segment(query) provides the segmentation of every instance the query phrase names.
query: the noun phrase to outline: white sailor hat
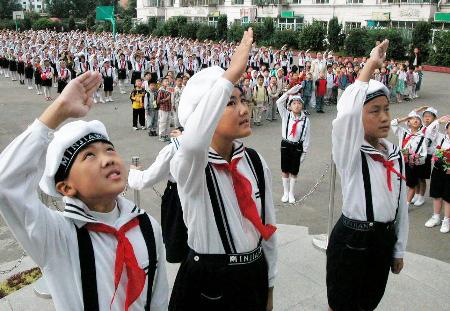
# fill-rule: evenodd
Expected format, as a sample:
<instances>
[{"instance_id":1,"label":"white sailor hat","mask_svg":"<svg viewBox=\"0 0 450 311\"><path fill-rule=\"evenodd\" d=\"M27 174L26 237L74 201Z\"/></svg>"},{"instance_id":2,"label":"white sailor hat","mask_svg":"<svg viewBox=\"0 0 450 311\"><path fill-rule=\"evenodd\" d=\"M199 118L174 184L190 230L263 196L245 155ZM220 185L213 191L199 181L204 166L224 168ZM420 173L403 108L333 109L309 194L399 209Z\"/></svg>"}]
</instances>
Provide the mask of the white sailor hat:
<instances>
[{"instance_id":1,"label":"white sailor hat","mask_svg":"<svg viewBox=\"0 0 450 311\"><path fill-rule=\"evenodd\" d=\"M420 120L422 123L422 119L421 116L414 111L411 111L408 115L408 117L412 118L416 118Z\"/></svg>"},{"instance_id":2,"label":"white sailor hat","mask_svg":"<svg viewBox=\"0 0 450 311\"><path fill-rule=\"evenodd\" d=\"M438 112L435 108L431 107L429 107L423 111L422 116L427 112L428 112L432 114L436 117L437 117L438 113Z\"/></svg>"},{"instance_id":3,"label":"white sailor hat","mask_svg":"<svg viewBox=\"0 0 450 311\"><path fill-rule=\"evenodd\" d=\"M187 121L189 117L195 109L206 93L209 92L218 79L222 77L225 71L218 66L214 66L205 69L193 75L188 81L181 95L178 110L178 116L181 126L185 127Z\"/></svg>"},{"instance_id":4,"label":"white sailor hat","mask_svg":"<svg viewBox=\"0 0 450 311\"><path fill-rule=\"evenodd\" d=\"M78 153L91 143L101 141L107 142L111 144L105 126L100 121L96 120L87 122L82 120L78 120L66 124L54 133L54 137L48 147L46 157L46 163L44 173L40 181L39 185L43 192L54 197L63 197L56 189L56 181L64 180L68 175L72 165L75 160Z\"/></svg>"},{"instance_id":5,"label":"white sailor hat","mask_svg":"<svg viewBox=\"0 0 450 311\"><path fill-rule=\"evenodd\" d=\"M377 97L382 96L386 96L388 99L390 93L386 86L382 83L378 81L371 79L368 83L368 87L365 100L364 99L364 104Z\"/></svg>"},{"instance_id":6,"label":"white sailor hat","mask_svg":"<svg viewBox=\"0 0 450 311\"><path fill-rule=\"evenodd\" d=\"M294 101L301 101L299 102L303 104L304 102L301 96L299 95L296 95L292 96L289 100L289 105Z\"/></svg>"}]
</instances>

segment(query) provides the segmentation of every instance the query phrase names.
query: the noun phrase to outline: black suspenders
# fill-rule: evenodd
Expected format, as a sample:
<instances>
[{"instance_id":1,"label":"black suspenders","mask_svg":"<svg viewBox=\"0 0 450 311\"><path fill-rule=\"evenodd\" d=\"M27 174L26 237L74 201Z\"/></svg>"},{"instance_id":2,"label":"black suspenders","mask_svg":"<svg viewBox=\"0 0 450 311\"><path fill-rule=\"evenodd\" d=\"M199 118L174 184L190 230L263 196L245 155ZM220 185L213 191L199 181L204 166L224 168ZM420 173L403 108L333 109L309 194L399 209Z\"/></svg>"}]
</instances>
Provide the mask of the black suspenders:
<instances>
[{"instance_id":1,"label":"black suspenders","mask_svg":"<svg viewBox=\"0 0 450 311\"><path fill-rule=\"evenodd\" d=\"M286 141L288 138L288 134L289 124L290 118L290 114L289 112L287 121L286 126L286 133L285 137L286 135Z\"/></svg>"},{"instance_id":2,"label":"black suspenders","mask_svg":"<svg viewBox=\"0 0 450 311\"><path fill-rule=\"evenodd\" d=\"M215 175L211 163L209 163L205 169L207 185L215 220L222 243L226 254L230 254L237 253L232 236L226 213L226 211L218 185L216 176ZM259 191L261 200L261 218L264 225L265 223L265 183L264 172L261 160L259 156L255 150L246 147L245 156L247 161L248 161L254 176L257 181ZM260 237L259 244L263 241Z\"/></svg>"},{"instance_id":3,"label":"black suspenders","mask_svg":"<svg viewBox=\"0 0 450 311\"><path fill-rule=\"evenodd\" d=\"M415 153L417 153L422 145L424 140L424 136L422 136L420 140L418 145L417 146L416 151L415 149Z\"/></svg>"},{"instance_id":4,"label":"black suspenders","mask_svg":"<svg viewBox=\"0 0 450 311\"><path fill-rule=\"evenodd\" d=\"M78 242L81 277L84 311L99 311L99 307L97 286L95 262L95 256L90 236L88 230L84 226L80 228L76 227ZM149 216L146 214L142 214L138 216L140 228L148 251L149 263L147 274L147 300L144 311L149 311L151 302L152 291L154 278L156 273L157 263L156 245L152 225Z\"/></svg>"},{"instance_id":5,"label":"black suspenders","mask_svg":"<svg viewBox=\"0 0 450 311\"><path fill-rule=\"evenodd\" d=\"M363 151L359 151L361 152L362 166L362 174L363 178L365 195L366 205L366 213L367 221L372 222L374 221L373 203L372 198L372 193L370 179L370 173L368 168L367 157ZM399 206L400 204L400 199L402 188L402 181L400 180L399 192L395 218L394 221L396 220ZM403 175L403 164L402 155L399 150L399 155L398 162L400 170L400 174Z\"/></svg>"},{"instance_id":6,"label":"black suspenders","mask_svg":"<svg viewBox=\"0 0 450 311\"><path fill-rule=\"evenodd\" d=\"M305 129L307 120L307 118L306 116L303 122L302 127L302 128L298 143L302 142L302 138L304 134ZM291 112L290 114L289 112L286 127L286 140L288 140L289 128L289 124Z\"/></svg>"}]
</instances>

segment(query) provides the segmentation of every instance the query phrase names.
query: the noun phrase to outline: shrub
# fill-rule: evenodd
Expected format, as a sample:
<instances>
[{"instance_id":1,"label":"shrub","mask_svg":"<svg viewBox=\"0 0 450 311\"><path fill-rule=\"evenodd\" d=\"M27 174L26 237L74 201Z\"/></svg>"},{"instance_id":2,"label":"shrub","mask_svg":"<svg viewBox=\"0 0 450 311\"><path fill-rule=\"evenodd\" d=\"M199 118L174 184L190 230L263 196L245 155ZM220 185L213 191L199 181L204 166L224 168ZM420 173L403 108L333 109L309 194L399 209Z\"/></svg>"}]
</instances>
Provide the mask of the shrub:
<instances>
[{"instance_id":1,"label":"shrub","mask_svg":"<svg viewBox=\"0 0 450 311\"><path fill-rule=\"evenodd\" d=\"M199 27L199 24L197 23L186 23L185 26L184 24L180 30L180 36L184 37L185 38L196 39L197 37L197 31Z\"/></svg>"},{"instance_id":2,"label":"shrub","mask_svg":"<svg viewBox=\"0 0 450 311\"><path fill-rule=\"evenodd\" d=\"M218 18L217 26L216 31L216 36L217 40L223 40L227 39L228 22L227 15L220 15Z\"/></svg>"},{"instance_id":3,"label":"shrub","mask_svg":"<svg viewBox=\"0 0 450 311\"><path fill-rule=\"evenodd\" d=\"M148 24L140 23L138 25L137 23L133 29L132 28L132 33L137 34L149 35L149 31Z\"/></svg>"},{"instance_id":4,"label":"shrub","mask_svg":"<svg viewBox=\"0 0 450 311\"><path fill-rule=\"evenodd\" d=\"M207 25L208 24L201 24L198 29L196 35L198 40L203 41L207 39L209 40L213 40L215 39L216 31L215 27Z\"/></svg>"},{"instance_id":5,"label":"shrub","mask_svg":"<svg viewBox=\"0 0 450 311\"><path fill-rule=\"evenodd\" d=\"M440 31L435 33L433 50L431 49L429 60L430 64L438 66L443 66L450 67L450 31Z\"/></svg>"},{"instance_id":6,"label":"shrub","mask_svg":"<svg viewBox=\"0 0 450 311\"><path fill-rule=\"evenodd\" d=\"M234 23L229 27L228 32L228 36L227 34L228 41L233 42L239 42L241 39L245 30L244 26L238 23Z\"/></svg>"},{"instance_id":7,"label":"shrub","mask_svg":"<svg viewBox=\"0 0 450 311\"><path fill-rule=\"evenodd\" d=\"M304 50L309 49L318 51L324 49L324 41L326 33L326 30L323 25L316 21L313 21L314 22L303 27L303 28L299 33L299 48Z\"/></svg>"},{"instance_id":8,"label":"shrub","mask_svg":"<svg viewBox=\"0 0 450 311\"><path fill-rule=\"evenodd\" d=\"M347 54L357 57L358 56L367 56L367 52L366 54L367 46L374 45L369 42L370 38L367 28L356 28L351 30L350 30L344 42L345 50ZM367 43L367 45L361 43Z\"/></svg>"},{"instance_id":9,"label":"shrub","mask_svg":"<svg viewBox=\"0 0 450 311\"><path fill-rule=\"evenodd\" d=\"M413 54L413 50L415 47L419 48L424 59L428 58L430 51L429 46L430 48L429 42L430 44L432 34L431 33L431 23L422 21L416 23L414 30L413 28L412 37L411 47L409 50L411 55Z\"/></svg>"},{"instance_id":10,"label":"shrub","mask_svg":"<svg viewBox=\"0 0 450 311\"><path fill-rule=\"evenodd\" d=\"M370 38L367 42L365 55L369 55L371 51L375 45L376 41L381 41L385 39L389 39L389 48L387 52L387 57L388 59L392 58L396 60L400 60L405 59L406 51L408 45L404 38L398 29L390 28L392 29L375 29L369 30L369 38Z\"/></svg>"},{"instance_id":11,"label":"shrub","mask_svg":"<svg viewBox=\"0 0 450 311\"><path fill-rule=\"evenodd\" d=\"M276 31L273 37L273 44L276 48L280 48L284 45L286 45L291 48L296 48L298 45L299 32L292 30L282 30L280 31Z\"/></svg>"},{"instance_id":12,"label":"shrub","mask_svg":"<svg viewBox=\"0 0 450 311\"><path fill-rule=\"evenodd\" d=\"M342 46L344 45L345 35L342 31L342 24L339 24L337 17L334 17L329 21L328 26L328 33L327 37L329 45L329 49L333 50L334 51L339 51Z\"/></svg>"},{"instance_id":13,"label":"shrub","mask_svg":"<svg viewBox=\"0 0 450 311\"><path fill-rule=\"evenodd\" d=\"M51 21L50 19L46 18L40 18L32 23L32 27L34 30L38 30L49 29L56 27L60 24L59 23Z\"/></svg>"}]
</instances>

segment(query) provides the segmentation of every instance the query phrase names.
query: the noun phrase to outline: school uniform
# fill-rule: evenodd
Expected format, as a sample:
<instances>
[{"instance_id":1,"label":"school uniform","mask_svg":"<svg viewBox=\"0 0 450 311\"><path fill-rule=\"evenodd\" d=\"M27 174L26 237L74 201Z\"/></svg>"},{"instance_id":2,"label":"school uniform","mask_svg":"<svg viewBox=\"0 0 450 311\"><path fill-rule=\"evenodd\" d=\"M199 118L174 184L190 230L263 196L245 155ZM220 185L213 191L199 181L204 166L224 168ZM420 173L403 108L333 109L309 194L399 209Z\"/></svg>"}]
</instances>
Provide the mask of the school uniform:
<instances>
[{"instance_id":1,"label":"school uniform","mask_svg":"<svg viewBox=\"0 0 450 311\"><path fill-rule=\"evenodd\" d=\"M430 197L437 199L441 198L446 202L450 203L450 174L448 174L444 168L442 161L434 161L432 169L430 187ZM443 150L450 150L450 136L439 133L437 140L437 145Z\"/></svg>"},{"instance_id":2,"label":"school uniform","mask_svg":"<svg viewBox=\"0 0 450 311\"><path fill-rule=\"evenodd\" d=\"M327 283L328 305L335 311L374 310L383 296L392 259L404 257L408 234L408 213L406 201L406 187L401 176L404 172L403 158L399 148L383 138L380 142L386 151L380 151L372 147L364 138L364 129L362 119L363 105L368 96L379 90L389 97L389 91L377 81L372 80L368 83L357 80L345 90L337 106L337 118L333 121L332 140L332 153L336 168L341 178L343 202L342 213L331 234L327 250ZM386 166L379 161L384 161Z\"/></svg>"},{"instance_id":3,"label":"school uniform","mask_svg":"<svg viewBox=\"0 0 450 311\"><path fill-rule=\"evenodd\" d=\"M119 60L117 65L118 77L119 80L125 80L127 77L127 64L126 60Z\"/></svg>"},{"instance_id":4,"label":"school uniform","mask_svg":"<svg viewBox=\"0 0 450 311\"><path fill-rule=\"evenodd\" d=\"M309 149L310 135L310 120L302 111L300 115L296 116L290 111L288 111L285 105L288 95L287 93L277 100L277 105L280 116L282 120L281 129L282 129L281 152L281 171L285 173L289 173L293 175L298 175L300 165L302 157L304 158Z\"/></svg>"},{"instance_id":5,"label":"school uniform","mask_svg":"<svg viewBox=\"0 0 450 311\"><path fill-rule=\"evenodd\" d=\"M42 85L42 80L41 76L42 72L42 67L38 64L36 63L34 66L34 74L35 84L38 86Z\"/></svg>"},{"instance_id":6,"label":"school uniform","mask_svg":"<svg viewBox=\"0 0 450 311\"><path fill-rule=\"evenodd\" d=\"M437 139L439 127L439 122L435 119L428 127L424 126L421 129L422 134L425 136L425 140L427 152L425 163L421 165L418 173L420 179L430 179L432 166L432 156L434 153L437 143Z\"/></svg>"},{"instance_id":7,"label":"school uniform","mask_svg":"<svg viewBox=\"0 0 450 311\"><path fill-rule=\"evenodd\" d=\"M177 185L170 173L170 161L178 148L180 143L178 138L172 138L171 143L161 150L155 160L149 168L143 171L139 170L131 169L128 176L128 183L130 188L139 190L150 187L166 179L168 179L164 193L161 200L161 226L163 239L166 251L166 260L171 263L179 263L185 260L189 251L189 247L187 243L187 229L183 219L183 213L177 189Z\"/></svg>"},{"instance_id":8,"label":"school uniform","mask_svg":"<svg viewBox=\"0 0 450 311\"><path fill-rule=\"evenodd\" d=\"M425 137L420 130L416 133L412 133L409 129L406 129L398 125L398 119L393 119L391 122L391 126L392 130L399 140L399 144L403 152L408 152L410 155L404 155L405 164L406 172L406 183L408 187L413 188L418 185L419 181L419 173L421 169L420 166L425 164L427 152ZM417 159L412 157L411 153L417 154Z\"/></svg>"},{"instance_id":9,"label":"school uniform","mask_svg":"<svg viewBox=\"0 0 450 311\"><path fill-rule=\"evenodd\" d=\"M38 182L44 172L40 185L44 192L53 196L62 196L57 193L54 185L55 179L48 164L55 162L48 158L62 159L63 149L59 154L50 141L58 139L61 144L65 136L69 140L73 135L67 133L59 135L36 119L32 124L5 149L0 156L0 212L16 238L33 260L43 271L56 310L123 310L127 293L128 281L125 271L117 270L115 266L116 252L119 243L114 234L103 233L93 230L100 225L105 225L119 229L125 224L140 223L127 231L124 236L131 244L138 267L147 271L141 292L128 310L166 310L168 286L164 259L164 249L158 223L134 204L121 196L117 196L116 205L111 215L93 212L81 201L75 198L64 197L65 208L63 212L51 210L41 203L37 196ZM115 291L114 270L123 273ZM147 243L153 243L152 247L147 248ZM44 171L44 163L48 163ZM114 216L109 222L109 216Z\"/></svg>"},{"instance_id":10,"label":"school uniform","mask_svg":"<svg viewBox=\"0 0 450 311\"><path fill-rule=\"evenodd\" d=\"M33 64L29 59L26 63L24 71L25 73L25 78L28 79L33 79Z\"/></svg>"},{"instance_id":11,"label":"school uniform","mask_svg":"<svg viewBox=\"0 0 450 311\"><path fill-rule=\"evenodd\" d=\"M142 71L145 70L145 64L143 60L141 59L141 60L132 62L132 67L131 84L134 85L136 80L137 79L141 79L142 77Z\"/></svg>"},{"instance_id":12,"label":"school uniform","mask_svg":"<svg viewBox=\"0 0 450 311\"><path fill-rule=\"evenodd\" d=\"M58 85L57 92L60 93L62 92L68 83L71 79L71 72L66 68L61 68L58 77Z\"/></svg>"},{"instance_id":13,"label":"school uniform","mask_svg":"<svg viewBox=\"0 0 450 311\"><path fill-rule=\"evenodd\" d=\"M113 91L114 75L114 69L111 67L107 68L103 67L100 72L101 72L103 79L103 88L105 92L111 92Z\"/></svg>"},{"instance_id":14,"label":"school uniform","mask_svg":"<svg viewBox=\"0 0 450 311\"><path fill-rule=\"evenodd\" d=\"M184 220L188 229L188 244L191 250L187 258L181 265L173 288L169 310L266 310L268 287L272 287L275 281L277 253L275 226L275 215L271 191L271 175L267 164L256 152L248 151L240 141L234 142L231 164L247 181L245 187L234 187L232 183L244 180L234 170L230 173L227 168L227 163L210 145L217 124L230 98L234 85L222 77L224 71L218 67L212 67L201 71L192 77L181 97L179 109L180 123L184 128L182 144L170 163L171 174L177 182ZM246 200L253 217L245 216L241 210L242 200Z\"/></svg>"},{"instance_id":15,"label":"school uniform","mask_svg":"<svg viewBox=\"0 0 450 311\"><path fill-rule=\"evenodd\" d=\"M41 76L42 82L42 86L47 87L51 87L52 85L53 73L54 75L53 67L49 66L47 67L42 67L42 72ZM45 76L45 80L44 78Z\"/></svg>"}]
</instances>

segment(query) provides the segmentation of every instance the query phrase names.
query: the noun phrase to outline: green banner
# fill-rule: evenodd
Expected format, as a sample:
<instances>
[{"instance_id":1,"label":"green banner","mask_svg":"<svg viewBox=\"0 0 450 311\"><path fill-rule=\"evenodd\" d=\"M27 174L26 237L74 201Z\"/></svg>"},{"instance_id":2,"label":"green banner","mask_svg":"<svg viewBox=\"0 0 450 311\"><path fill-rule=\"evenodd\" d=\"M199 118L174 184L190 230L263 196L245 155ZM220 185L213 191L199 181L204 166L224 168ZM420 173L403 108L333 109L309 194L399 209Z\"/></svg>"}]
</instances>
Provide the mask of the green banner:
<instances>
[{"instance_id":1,"label":"green banner","mask_svg":"<svg viewBox=\"0 0 450 311\"><path fill-rule=\"evenodd\" d=\"M96 20L110 20L114 18L114 7L112 6L99 6L97 7L96 8Z\"/></svg>"}]
</instances>

